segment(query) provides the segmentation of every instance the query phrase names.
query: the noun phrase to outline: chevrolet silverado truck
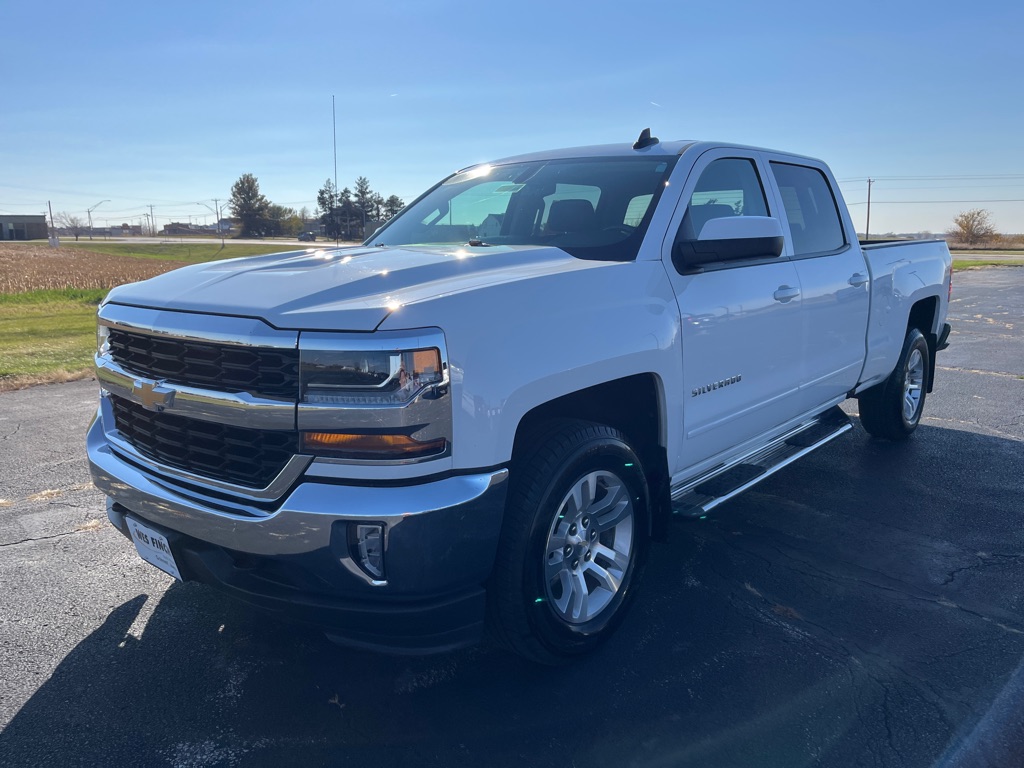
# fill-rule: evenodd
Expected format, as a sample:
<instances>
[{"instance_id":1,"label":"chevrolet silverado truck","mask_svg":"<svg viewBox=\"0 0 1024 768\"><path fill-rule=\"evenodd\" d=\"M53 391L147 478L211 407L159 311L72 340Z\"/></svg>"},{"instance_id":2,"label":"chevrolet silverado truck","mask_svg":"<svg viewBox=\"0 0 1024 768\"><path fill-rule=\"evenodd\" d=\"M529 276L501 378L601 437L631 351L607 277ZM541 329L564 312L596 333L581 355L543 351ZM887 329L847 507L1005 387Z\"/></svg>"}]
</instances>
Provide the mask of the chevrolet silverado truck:
<instances>
[{"instance_id":1,"label":"chevrolet silverado truck","mask_svg":"<svg viewBox=\"0 0 1024 768\"><path fill-rule=\"evenodd\" d=\"M435 185L358 247L305 250L195 265L113 290L98 309L99 409L86 438L94 484L108 496L108 517L146 560L179 579L204 582L284 618L313 623L341 644L409 653L441 651L475 643L487 634L501 646L540 663L558 663L590 651L616 628L637 590L649 542L663 539L672 517L700 516L853 427L839 403L857 397L861 424L877 438L901 440L915 431L934 380L936 352L947 346L951 259L943 241L860 243L831 171L819 160L782 152L711 142L658 140L645 131L637 142L543 152L465 168Z\"/></svg>"}]
</instances>

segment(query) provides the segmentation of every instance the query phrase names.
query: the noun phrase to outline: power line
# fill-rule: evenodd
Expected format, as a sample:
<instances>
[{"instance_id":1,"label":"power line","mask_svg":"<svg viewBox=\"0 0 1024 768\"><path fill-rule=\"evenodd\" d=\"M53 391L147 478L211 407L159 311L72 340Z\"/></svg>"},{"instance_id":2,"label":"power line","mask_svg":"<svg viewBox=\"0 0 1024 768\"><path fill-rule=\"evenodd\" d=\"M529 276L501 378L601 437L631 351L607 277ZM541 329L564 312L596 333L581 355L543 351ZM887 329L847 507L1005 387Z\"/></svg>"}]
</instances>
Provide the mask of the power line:
<instances>
[{"instance_id":1,"label":"power line","mask_svg":"<svg viewBox=\"0 0 1024 768\"><path fill-rule=\"evenodd\" d=\"M1024 202L1024 199L983 199L981 200L937 200L893 201L872 201L872 204L935 204L954 203L958 204L973 203L988 203L1011 202ZM858 202L847 202L847 206L860 205L866 205L868 201L862 201Z\"/></svg>"},{"instance_id":2,"label":"power line","mask_svg":"<svg viewBox=\"0 0 1024 768\"><path fill-rule=\"evenodd\" d=\"M1024 187L1024 183L1020 184L994 184L972 185L960 185L938 186L929 185L925 186L895 187L885 186L885 191L917 191L934 190L953 189L957 190L968 189L1014 189Z\"/></svg>"},{"instance_id":3,"label":"power line","mask_svg":"<svg viewBox=\"0 0 1024 768\"><path fill-rule=\"evenodd\" d=\"M892 181L933 180L954 180L958 179L971 180L1000 179L1024 179L1024 174L993 174L991 175L946 175L924 176L876 176L870 177L875 181L881 180ZM859 177L855 178L843 179L837 180L841 183L867 182L867 177Z\"/></svg>"}]
</instances>

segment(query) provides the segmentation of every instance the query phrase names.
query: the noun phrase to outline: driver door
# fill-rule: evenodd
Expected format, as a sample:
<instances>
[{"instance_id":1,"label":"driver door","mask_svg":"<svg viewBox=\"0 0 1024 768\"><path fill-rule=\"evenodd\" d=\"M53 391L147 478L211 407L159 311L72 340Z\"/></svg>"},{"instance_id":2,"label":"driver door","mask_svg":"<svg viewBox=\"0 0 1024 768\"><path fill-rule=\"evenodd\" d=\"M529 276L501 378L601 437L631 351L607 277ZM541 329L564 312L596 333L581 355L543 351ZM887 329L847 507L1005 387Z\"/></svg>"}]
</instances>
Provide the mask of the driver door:
<instances>
[{"instance_id":1,"label":"driver door","mask_svg":"<svg viewBox=\"0 0 1024 768\"><path fill-rule=\"evenodd\" d=\"M672 262L671 248L675 238L695 239L709 219L736 216L778 216L769 204L762 179L767 177L758 154L723 149L704 152L687 178L663 254L678 304L682 326L683 426L673 474L702 471L743 445L800 413L800 397L802 329L800 286L794 264L785 256L742 261L711 263L681 272Z\"/></svg>"}]
</instances>

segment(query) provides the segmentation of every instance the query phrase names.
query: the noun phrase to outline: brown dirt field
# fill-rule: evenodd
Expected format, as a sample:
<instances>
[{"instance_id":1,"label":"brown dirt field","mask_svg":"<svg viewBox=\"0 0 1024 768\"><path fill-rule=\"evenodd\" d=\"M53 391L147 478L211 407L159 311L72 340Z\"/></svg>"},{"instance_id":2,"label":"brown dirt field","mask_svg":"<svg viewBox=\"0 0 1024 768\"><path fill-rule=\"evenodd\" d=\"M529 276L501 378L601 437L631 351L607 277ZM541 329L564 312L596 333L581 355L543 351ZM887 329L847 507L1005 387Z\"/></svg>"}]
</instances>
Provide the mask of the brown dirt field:
<instances>
[{"instance_id":1,"label":"brown dirt field","mask_svg":"<svg viewBox=\"0 0 1024 768\"><path fill-rule=\"evenodd\" d=\"M187 265L181 261L131 258L95 253L84 250L65 248L53 249L44 245L23 245L13 246L0 244L0 293L15 293L46 289L108 289L120 284L142 280Z\"/></svg>"}]
</instances>

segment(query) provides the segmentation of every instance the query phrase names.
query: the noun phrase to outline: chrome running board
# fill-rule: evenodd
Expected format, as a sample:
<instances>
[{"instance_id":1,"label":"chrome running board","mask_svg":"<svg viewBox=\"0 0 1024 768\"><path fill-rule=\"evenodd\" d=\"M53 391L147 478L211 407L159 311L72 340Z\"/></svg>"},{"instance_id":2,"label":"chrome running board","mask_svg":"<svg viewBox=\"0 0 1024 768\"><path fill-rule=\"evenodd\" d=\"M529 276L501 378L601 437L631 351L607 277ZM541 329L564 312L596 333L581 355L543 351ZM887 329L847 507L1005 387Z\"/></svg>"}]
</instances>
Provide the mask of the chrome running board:
<instances>
[{"instance_id":1,"label":"chrome running board","mask_svg":"<svg viewBox=\"0 0 1024 768\"><path fill-rule=\"evenodd\" d=\"M681 484L672 490L671 497L673 514L683 517L700 517L809 453L823 446L853 428L848 416L836 405L809 422L774 439L762 447L740 459L720 466L694 479Z\"/></svg>"}]
</instances>

